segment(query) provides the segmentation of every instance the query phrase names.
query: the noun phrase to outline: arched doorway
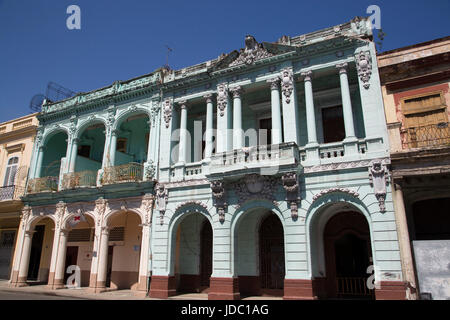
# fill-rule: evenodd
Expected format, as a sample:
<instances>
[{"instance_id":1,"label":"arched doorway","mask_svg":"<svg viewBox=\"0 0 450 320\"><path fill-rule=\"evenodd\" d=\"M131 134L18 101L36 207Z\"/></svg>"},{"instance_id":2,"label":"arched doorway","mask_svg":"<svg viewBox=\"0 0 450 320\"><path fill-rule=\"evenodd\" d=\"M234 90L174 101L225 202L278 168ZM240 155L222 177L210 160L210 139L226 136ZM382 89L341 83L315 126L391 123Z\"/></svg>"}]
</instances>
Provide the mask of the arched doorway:
<instances>
[{"instance_id":1,"label":"arched doorway","mask_svg":"<svg viewBox=\"0 0 450 320\"><path fill-rule=\"evenodd\" d=\"M284 246L284 232L282 223L277 215L270 210L260 207L246 211L238 220L234 229L234 270L239 282L239 291L240 297L259 296L265 295L270 296L283 296L284 292L285 263Z\"/></svg>"},{"instance_id":2,"label":"arched doorway","mask_svg":"<svg viewBox=\"0 0 450 320\"><path fill-rule=\"evenodd\" d=\"M282 296L283 294L285 270L284 244L282 224L276 215L272 213L263 220L259 231L260 251L260 269L261 289L263 294Z\"/></svg>"},{"instance_id":3,"label":"arched doorway","mask_svg":"<svg viewBox=\"0 0 450 320\"><path fill-rule=\"evenodd\" d=\"M212 250L213 234L211 224L206 217L199 213L192 213L187 215L183 219L179 224L176 234L175 263L175 270L176 288L178 292L183 293L193 292L197 293L202 292L208 292L212 270Z\"/></svg>"},{"instance_id":4,"label":"arched doorway","mask_svg":"<svg viewBox=\"0 0 450 320\"><path fill-rule=\"evenodd\" d=\"M109 231L108 242L108 249L106 263L106 287L112 290L118 290L125 289L138 290L139 280L139 273L141 252L142 236L141 218L138 214L130 211L120 212L109 217L108 222Z\"/></svg>"},{"instance_id":5,"label":"arched doorway","mask_svg":"<svg viewBox=\"0 0 450 320\"><path fill-rule=\"evenodd\" d=\"M52 255L52 251L54 236L54 230L55 226L53 220L49 218L43 218L33 224L31 230L33 230L33 234L31 242L31 248L30 248L28 265L27 282L32 284L33 283L40 284L47 283L49 278L50 266Z\"/></svg>"},{"instance_id":6,"label":"arched doorway","mask_svg":"<svg viewBox=\"0 0 450 320\"><path fill-rule=\"evenodd\" d=\"M373 289L369 289L367 285L367 279L371 276L367 272L369 266L373 264L372 257L369 226L364 216L357 212L350 211L339 213L333 216L327 223L324 230L324 242L326 273L326 295L328 298L349 299L375 299L375 293Z\"/></svg>"}]
</instances>

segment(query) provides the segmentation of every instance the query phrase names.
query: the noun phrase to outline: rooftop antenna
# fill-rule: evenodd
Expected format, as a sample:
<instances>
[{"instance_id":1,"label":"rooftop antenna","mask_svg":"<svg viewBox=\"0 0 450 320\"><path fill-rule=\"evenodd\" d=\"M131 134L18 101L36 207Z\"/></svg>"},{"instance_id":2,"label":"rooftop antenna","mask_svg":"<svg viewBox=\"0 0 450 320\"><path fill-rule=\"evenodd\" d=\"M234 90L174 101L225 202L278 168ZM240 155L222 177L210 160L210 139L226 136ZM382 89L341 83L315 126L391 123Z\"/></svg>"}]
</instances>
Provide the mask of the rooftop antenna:
<instances>
[{"instance_id":1,"label":"rooftop antenna","mask_svg":"<svg viewBox=\"0 0 450 320\"><path fill-rule=\"evenodd\" d=\"M50 102L54 102L66 99L76 95L77 93L58 84L50 81L47 86L45 95L43 94L37 94L32 97L29 108L33 112L40 112L44 101Z\"/></svg>"},{"instance_id":2,"label":"rooftop antenna","mask_svg":"<svg viewBox=\"0 0 450 320\"><path fill-rule=\"evenodd\" d=\"M168 69L170 69L169 62L169 55L171 51L172 53L173 49L171 48L167 45L166 44L167 52L166 59L166 63L165 67Z\"/></svg>"}]
</instances>

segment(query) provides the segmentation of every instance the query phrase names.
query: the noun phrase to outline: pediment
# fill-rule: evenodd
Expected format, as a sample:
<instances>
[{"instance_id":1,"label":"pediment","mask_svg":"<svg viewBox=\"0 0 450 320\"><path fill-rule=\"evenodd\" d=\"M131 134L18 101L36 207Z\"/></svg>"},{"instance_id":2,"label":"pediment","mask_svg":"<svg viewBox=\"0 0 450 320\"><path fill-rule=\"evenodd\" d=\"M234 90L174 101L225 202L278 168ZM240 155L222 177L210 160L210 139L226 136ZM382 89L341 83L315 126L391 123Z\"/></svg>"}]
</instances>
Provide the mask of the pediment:
<instances>
[{"instance_id":1,"label":"pediment","mask_svg":"<svg viewBox=\"0 0 450 320\"><path fill-rule=\"evenodd\" d=\"M240 49L239 51L235 50L228 54L220 57L219 60L214 67L214 70L224 69L229 67L240 66L247 66L252 65L256 62L263 59L271 57L288 52L296 51L297 48L293 46L282 44L272 43L266 42L258 43L254 37L250 35L245 36L245 48Z\"/></svg>"}]
</instances>

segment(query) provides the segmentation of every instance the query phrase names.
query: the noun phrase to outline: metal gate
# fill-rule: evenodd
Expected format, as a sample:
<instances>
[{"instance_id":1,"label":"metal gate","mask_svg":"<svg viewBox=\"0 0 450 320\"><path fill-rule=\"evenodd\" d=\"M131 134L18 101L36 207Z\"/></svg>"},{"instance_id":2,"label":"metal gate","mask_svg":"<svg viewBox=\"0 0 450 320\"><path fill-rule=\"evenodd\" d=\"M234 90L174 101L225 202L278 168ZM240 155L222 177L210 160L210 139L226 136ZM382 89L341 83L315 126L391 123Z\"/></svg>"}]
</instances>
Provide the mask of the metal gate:
<instances>
[{"instance_id":1,"label":"metal gate","mask_svg":"<svg viewBox=\"0 0 450 320\"><path fill-rule=\"evenodd\" d=\"M278 217L271 215L265 219L260 228L260 265L261 287L263 289L283 289L284 287L285 267L283 229Z\"/></svg>"}]
</instances>

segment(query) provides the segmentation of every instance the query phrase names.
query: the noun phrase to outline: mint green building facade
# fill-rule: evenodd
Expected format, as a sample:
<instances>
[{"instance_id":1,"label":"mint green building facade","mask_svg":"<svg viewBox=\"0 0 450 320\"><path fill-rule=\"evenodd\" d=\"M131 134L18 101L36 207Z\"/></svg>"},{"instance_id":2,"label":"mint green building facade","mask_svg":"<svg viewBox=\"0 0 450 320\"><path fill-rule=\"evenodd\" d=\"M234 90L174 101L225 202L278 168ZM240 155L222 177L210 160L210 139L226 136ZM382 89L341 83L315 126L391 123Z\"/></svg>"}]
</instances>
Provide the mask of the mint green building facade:
<instances>
[{"instance_id":1,"label":"mint green building facade","mask_svg":"<svg viewBox=\"0 0 450 320\"><path fill-rule=\"evenodd\" d=\"M183 292L207 292L210 299L237 299L250 295L280 295L288 299L346 298L404 299L405 295L389 174L389 147L375 51L370 24L366 19L356 18L347 23L301 36L284 36L274 43L258 43L252 35L245 38L245 48L181 70L160 69L149 75L123 82L63 101L44 104L30 175L23 218L24 230L19 246L22 253L15 261L12 282L19 285L26 282L35 225L42 219L51 219L55 226L51 259L48 264L48 283L54 287L63 286L64 262L74 229L70 222L73 217L85 216L94 231L87 250L93 253L90 263L85 269L87 285L95 291L126 287L150 293L151 297L164 298ZM140 222L134 229L117 217L135 214ZM134 267L127 262L126 250L139 251ZM115 241L119 228L124 228L124 237Z\"/></svg>"}]
</instances>

